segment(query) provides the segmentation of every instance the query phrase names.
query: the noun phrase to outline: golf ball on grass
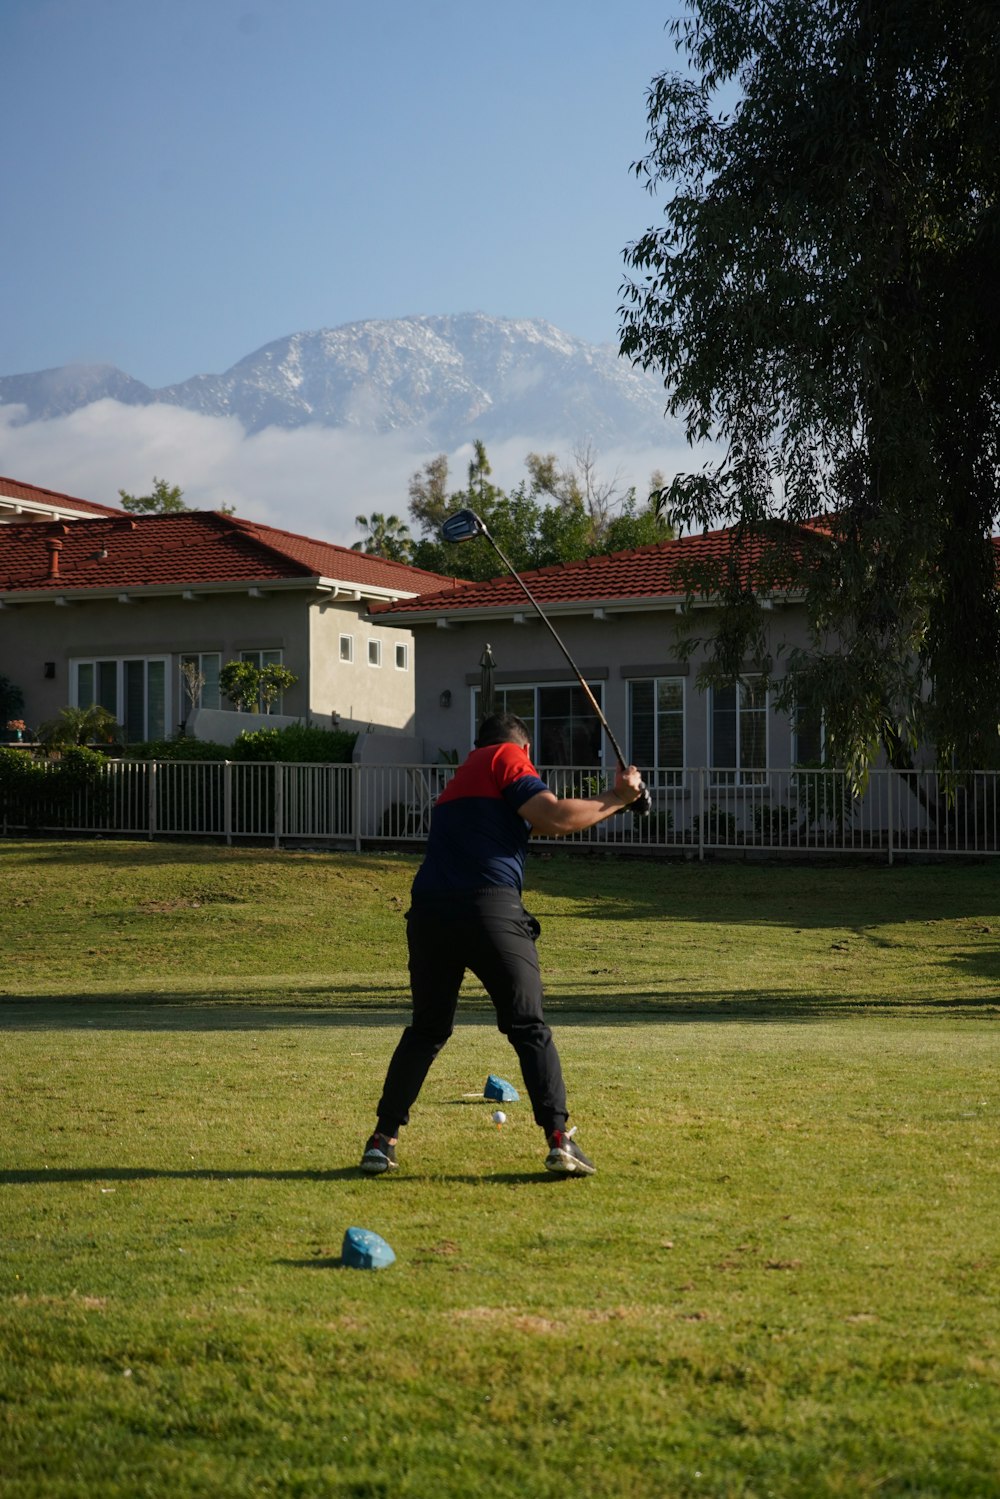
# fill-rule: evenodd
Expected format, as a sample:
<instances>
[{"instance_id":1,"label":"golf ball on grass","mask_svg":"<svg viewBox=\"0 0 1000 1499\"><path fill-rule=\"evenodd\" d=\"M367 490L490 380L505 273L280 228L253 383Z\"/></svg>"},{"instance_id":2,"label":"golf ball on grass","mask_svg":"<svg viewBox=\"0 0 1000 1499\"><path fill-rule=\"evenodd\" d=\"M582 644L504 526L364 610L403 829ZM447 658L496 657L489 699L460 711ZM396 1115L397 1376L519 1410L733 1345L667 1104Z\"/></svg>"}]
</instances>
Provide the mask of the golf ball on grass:
<instances>
[{"instance_id":1,"label":"golf ball on grass","mask_svg":"<svg viewBox=\"0 0 1000 1499\"><path fill-rule=\"evenodd\" d=\"M505 1123L507 1118L506 1113L502 1110L498 1109L493 1112L492 1117L493 1122L498 1125L501 1125Z\"/></svg>"}]
</instances>

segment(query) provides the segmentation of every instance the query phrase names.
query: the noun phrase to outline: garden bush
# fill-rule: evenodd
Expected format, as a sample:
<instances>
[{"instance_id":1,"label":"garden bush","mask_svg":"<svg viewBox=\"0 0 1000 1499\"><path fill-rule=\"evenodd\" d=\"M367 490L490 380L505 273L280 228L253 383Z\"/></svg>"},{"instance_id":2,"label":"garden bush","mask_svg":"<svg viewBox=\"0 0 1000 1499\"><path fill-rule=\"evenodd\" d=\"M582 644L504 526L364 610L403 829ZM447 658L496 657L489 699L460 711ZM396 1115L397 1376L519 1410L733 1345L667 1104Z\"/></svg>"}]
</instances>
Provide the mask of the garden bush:
<instances>
[{"instance_id":1,"label":"garden bush","mask_svg":"<svg viewBox=\"0 0 1000 1499\"><path fill-rule=\"evenodd\" d=\"M784 804L755 807L753 811L754 843L764 846L772 845L785 847L789 845L793 832L798 828L798 820L792 808Z\"/></svg>"},{"instance_id":2,"label":"garden bush","mask_svg":"<svg viewBox=\"0 0 1000 1499\"><path fill-rule=\"evenodd\" d=\"M129 745L124 752L124 757L131 759L189 762L220 761L233 758L230 746L210 741L203 741L190 738L146 741Z\"/></svg>"},{"instance_id":3,"label":"garden bush","mask_svg":"<svg viewBox=\"0 0 1000 1499\"><path fill-rule=\"evenodd\" d=\"M282 727L266 728L241 733L232 745L183 737L174 739L149 741L129 745L125 753L128 758L145 760L271 762L337 764L350 763L357 737L356 733L340 730L330 730L298 723Z\"/></svg>"},{"instance_id":4,"label":"garden bush","mask_svg":"<svg viewBox=\"0 0 1000 1499\"><path fill-rule=\"evenodd\" d=\"M241 761L275 761L305 763L350 763L357 737L356 733L343 730L333 730L297 723L281 727L267 728L241 733L228 752L228 758Z\"/></svg>"},{"instance_id":5,"label":"garden bush","mask_svg":"<svg viewBox=\"0 0 1000 1499\"><path fill-rule=\"evenodd\" d=\"M84 798L90 811L107 800L107 789L104 778L105 755L84 747L74 747L64 752L58 760L50 760L9 748L0 747L0 818L14 825L32 828L71 825L73 808L77 799Z\"/></svg>"}]
</instances>

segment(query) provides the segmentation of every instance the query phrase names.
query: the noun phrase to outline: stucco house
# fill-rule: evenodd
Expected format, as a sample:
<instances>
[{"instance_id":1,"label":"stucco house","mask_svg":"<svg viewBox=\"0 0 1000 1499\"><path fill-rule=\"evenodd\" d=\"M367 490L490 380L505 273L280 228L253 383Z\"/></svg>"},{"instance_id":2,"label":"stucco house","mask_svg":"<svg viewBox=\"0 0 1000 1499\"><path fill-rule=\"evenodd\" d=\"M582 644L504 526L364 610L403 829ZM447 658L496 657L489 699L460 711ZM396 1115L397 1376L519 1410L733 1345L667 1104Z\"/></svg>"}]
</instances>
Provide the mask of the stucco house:
<instances>
[{"instance_id":1,"label":"stucco house","mask_svg":"<svg viewBox=\"0 0 1000 1499\"><path fill-rule=\"evenodd\" d=\"M231 708L220 696L219 669L231 658L285 665L298 679L274 709L282 716L390 735L412 734L414 717L413 633L401 620L369 616L368 605L416 599L423 591L447 592L447 578L234 516L205 511L134 516L107 508L100 515L72 509L67 497L52 496L51 504L69 514L25 520L14 514L0 528L0 673L22 689L28 726L56 715L63 706L99 702L114 714L131 742L172 736L190 714L183 669L189 662L202 675L199 738L225 737L211 721L212 711ZM20 503L39 502L36 490Z\"/></svg>"},{"instance_id":2,"label":"stucco house","mask_svg":"<svg viewBox=\"0 0 1000 1499\"><path fill-rule=\"evenodd\" d=\"M686 614L685 570L700 561L725 557L731 533L720 530L525 573L523 578L570 651L631 761L654 771L663 787L688 766L710 767L719 785L755 784L770 769L819 759L821 724L793 723L787 714L777 712L757 665L748 661L741 682L702 690L695 686L705 647L686 655L680 647L692 626L694 635L711 635L711 599L696 600L693 622ZM464 755L471 746L480 705L481 661L488 645L495 664L493 676L497 704L521 715L532 729L535 758L541 766L612 766L613 757L592 711L558 647L513 577L504 575L485 582L370 606L373 619L404 625L415 633L416 721L429 760L443 747ZM780 663L782 646L805 642L804 614L794 596L771 591L766 596L771 656Z\"/></svg>"}]
</instances>

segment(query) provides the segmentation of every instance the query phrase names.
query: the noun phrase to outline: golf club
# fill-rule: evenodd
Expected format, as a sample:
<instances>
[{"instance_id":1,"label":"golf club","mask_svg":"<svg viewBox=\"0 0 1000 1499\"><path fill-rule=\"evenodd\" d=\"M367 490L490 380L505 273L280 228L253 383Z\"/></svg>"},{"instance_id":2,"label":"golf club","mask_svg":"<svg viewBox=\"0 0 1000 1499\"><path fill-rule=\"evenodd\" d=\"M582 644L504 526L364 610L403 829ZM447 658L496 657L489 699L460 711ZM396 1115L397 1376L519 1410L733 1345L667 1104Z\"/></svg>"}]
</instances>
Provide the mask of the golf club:
<instances>
[{"instance_id":1,"label":"golf club","mask_svg":"<svg viewBox=\"0 0 1000 1499\"><path fill-rule=\"evenodd\" d=\"M627 763L606 717L566 646L537 601L478 515L470 509L462 509L447 519L441 529L442 540L449 543L460 543L482 536L491 546L507 570L518 584L553 637L574 674L607 736L621 770L627 769ZM644 785L640 796L629 806L634 816L644 816L650 814L651 802L648 790Z\"/></svg>"}]
</instances>

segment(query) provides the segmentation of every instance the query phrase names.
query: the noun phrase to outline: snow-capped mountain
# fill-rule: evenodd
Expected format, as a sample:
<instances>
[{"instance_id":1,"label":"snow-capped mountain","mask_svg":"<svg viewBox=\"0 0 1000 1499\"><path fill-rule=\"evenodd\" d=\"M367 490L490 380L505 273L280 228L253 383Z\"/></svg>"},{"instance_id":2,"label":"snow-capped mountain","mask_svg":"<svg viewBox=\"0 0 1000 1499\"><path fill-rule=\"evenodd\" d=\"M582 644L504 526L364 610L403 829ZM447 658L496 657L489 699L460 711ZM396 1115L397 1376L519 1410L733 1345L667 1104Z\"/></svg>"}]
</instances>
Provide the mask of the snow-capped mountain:
<instances>
[{"instance_id":1,"label":"snow-capped mountain","mask_svg":"<svg viewBox=\"0 0 1000 1499\"><path fill-rule=\"evenodd\" d=\"M249 433L268 427L294 428L311 424L369 435L408 431L429 448L451 451L476 437L488 442L523 433L551 433L605 447L662 443L670 426L664 420L665 395L659 382L621 361L612 345L590 345L542 321L500 319L479 313L364 321L330 329L297 333L270 343L218 375L204 374L161 389L151 389L112 366L71 366L29 374L0 377L0 404L21 405L27 421L63 415L106 397L128 405L168 404L204 414L236 417Z\"/></svg>"}]
</instances>

